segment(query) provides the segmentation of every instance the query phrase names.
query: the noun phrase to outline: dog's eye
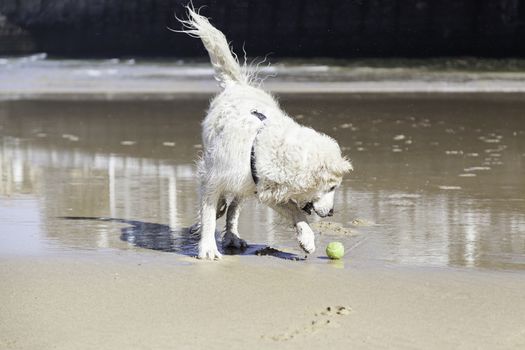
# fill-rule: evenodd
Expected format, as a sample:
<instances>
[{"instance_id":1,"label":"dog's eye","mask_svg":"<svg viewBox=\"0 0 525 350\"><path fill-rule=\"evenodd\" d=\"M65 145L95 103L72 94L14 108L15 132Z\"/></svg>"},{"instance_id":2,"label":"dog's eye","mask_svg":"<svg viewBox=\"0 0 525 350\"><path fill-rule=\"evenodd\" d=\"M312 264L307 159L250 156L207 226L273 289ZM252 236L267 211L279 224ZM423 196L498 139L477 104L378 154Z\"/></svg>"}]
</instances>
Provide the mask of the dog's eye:
<instances>
[{"instance_id":1,"label":"dog's eye","mask_svg":"<svg viewBox=\"0 0 525 350\"><path fill-rule=\"evenodd\" d=\"M331 192L335 190L336 188L336 186L332 186L329 191Z\"/></svg>"}]
</instances>

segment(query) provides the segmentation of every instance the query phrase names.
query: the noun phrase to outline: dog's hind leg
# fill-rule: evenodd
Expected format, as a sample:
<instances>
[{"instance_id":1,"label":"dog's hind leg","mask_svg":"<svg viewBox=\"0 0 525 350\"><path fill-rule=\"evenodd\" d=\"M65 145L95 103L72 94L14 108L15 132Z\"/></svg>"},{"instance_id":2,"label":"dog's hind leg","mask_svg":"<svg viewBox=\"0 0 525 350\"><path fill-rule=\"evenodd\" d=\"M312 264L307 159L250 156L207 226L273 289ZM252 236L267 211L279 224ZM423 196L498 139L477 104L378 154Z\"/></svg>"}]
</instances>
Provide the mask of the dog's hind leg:
<instances>
[{"instance_id":1,"label":"dog's hind leg","mask_svg":"<svg viewBox=\"0 0 525 350\"><path fill-rule=\"evenodd\" d=\"M201 219L200 236L198 258L201 259L219 259L223 256L219 253L215 239L216 218L218 202L217 196L203 191L201 202L201 211L200 209Z\"/></svg>"},{"instance_id":2,"label":"dog's hind leg","mask_svg":"<svg viewBox=\"0 0 525 350\"><path fill-rule=\"evenodd\" d=\"M238 231L238 222L241 206L241 200L237 197L235 197L230 204L227 211L226 224L226 228L225 233L222 240L222 246L225 248L230 247L232 248L243 249L247 247L246 241L240 238Z\"/></svg>"}]
</instances>

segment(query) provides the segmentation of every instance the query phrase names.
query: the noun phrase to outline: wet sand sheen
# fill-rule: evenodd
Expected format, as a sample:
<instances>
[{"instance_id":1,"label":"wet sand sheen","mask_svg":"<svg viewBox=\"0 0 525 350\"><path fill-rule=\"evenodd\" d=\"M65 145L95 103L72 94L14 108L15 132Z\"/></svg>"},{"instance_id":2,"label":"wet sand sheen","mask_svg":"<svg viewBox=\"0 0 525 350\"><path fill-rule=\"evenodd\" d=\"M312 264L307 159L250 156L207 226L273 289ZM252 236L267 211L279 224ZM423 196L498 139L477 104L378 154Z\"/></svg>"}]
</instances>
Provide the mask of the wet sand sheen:
<instances>
[{"instance_id":1,"label":"wet sand sheen","mask_svg":"<svg viewBox=\"0 0 525 350\"><path fill-rule=\"evenodd\" d=\"M380 265L387 263L423 266L455 266L521 269L525 266L525 186L524 182L525 124L521 114L525 106L522 97L505 95L391 95L293 95L280 97L284 108L301 122L334 136L354 162L356 171L347 177L336 197L336 215L332 221L353 234L339 236L335 231L319 235L316 261L322 264L324 246L331 240L341 240L349 247L363 241L352 253L351 264ZM0 103L2 183L0 205L3 244L0 254L24 253L84 249L134 249L132 242L141 241L139 247L154 248L159 243L177 246L177 235L195 221L196 185L193 162L200 150L200 123L208 102L206 97L165 101L13 101ZM267 244L292 253L299 253L292 232L282 225L272 211L253 202L247 204L241 215L241 233L253 244ZM108 217L159 224L158 233L130 228L133 237L124 242L120 239L122 224L95 221L69 222L58 218L64 216ZM19 233L16 239L9 232L15 228ZM365 221L372 225L354 225Z\"/></svg>"},{"instance_id":2,"label":"wet sand sheen","mask_svg":"<svg viewBox=\"0 0 525 350\"><path fill-rule=\"evenodd\" d=\"M346 179L336 197L336 215L329 221L318 222L317 252L304 261L292 234L270 210L252 201L241 214L240 232L251 245L245 255L226 255L221 263L194 260L196 239L185 229L195 221L196 185L193 161L200 150L200 122L208 101L207 97L178 98L172 101L0 101L0 339L0 349L218 348L242 349L251 348L318 349L323 348L506 349L525 348L525 277L525 183L525 123L522 116L525 98L506 95L328 95L293 96L281 96L282 106L301 122L334 136L352 159L357 170ZM348 251L341 261L329 261L323 254L324 247L332 240L343 241ZM254 252L268 244L277 249L277 254L257 257Z\"/></svg>"}]
</instances>

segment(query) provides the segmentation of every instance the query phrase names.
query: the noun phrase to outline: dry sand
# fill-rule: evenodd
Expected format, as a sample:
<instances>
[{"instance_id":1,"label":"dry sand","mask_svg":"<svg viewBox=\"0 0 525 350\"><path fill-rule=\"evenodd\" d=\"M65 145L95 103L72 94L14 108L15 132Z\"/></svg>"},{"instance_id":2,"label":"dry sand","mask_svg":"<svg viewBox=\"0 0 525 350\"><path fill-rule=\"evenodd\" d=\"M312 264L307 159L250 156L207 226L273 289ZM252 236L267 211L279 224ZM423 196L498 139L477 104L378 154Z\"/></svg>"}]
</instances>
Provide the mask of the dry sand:
<instances>
[{"instance_id":1,"label":"dry sand","mask_svg":"<svg viewBox=\"0 0 525 350\"><path fill-rule=\"evenodd\" d=\"M226 256L221 262L204 262L174 254L146 253L114 253L88 252L76 257L2 257L0 261L0 349L193 349L264 349L268 348L303 349L347 348L430 349L519 349L525 346L525 275L519 273L491 272L442 269L357 268L329 262L319 264L286 261L271 257Z\"/></svg>"}]
</instances>

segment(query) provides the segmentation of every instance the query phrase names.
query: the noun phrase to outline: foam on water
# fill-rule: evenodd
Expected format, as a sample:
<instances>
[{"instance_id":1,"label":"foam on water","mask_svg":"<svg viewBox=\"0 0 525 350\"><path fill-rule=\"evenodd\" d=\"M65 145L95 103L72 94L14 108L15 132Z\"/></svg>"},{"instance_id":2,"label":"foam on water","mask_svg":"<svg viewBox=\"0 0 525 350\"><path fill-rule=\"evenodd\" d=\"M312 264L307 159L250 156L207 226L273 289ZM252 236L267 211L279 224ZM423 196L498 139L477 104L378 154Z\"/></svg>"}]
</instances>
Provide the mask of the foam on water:
<instances>
[{"instance_id":1,"label":"foam on water","mask_svg":"<svg viewBox=\"0 0 525 350\"><path fill-rule=\"evenodd\" d=\"M261 65L257 69L268 88L278 92L305 92L309 91L369 93L374 92L507 92L525 92L525 60L477 61L444 59L423 61L376 60L332 61L314 60L304 61L284 60L270 66ZM159 60L142 60L130 58L96 59L51 59L44 53L22 57L0 57L0 98L16 98L21 96L57 93L65 94L110 93L172 93L178 91L211 93L217 90L212 68L207 61ZM487 138L485 142L500 142L494 138ZM472 62L471 67L465 62Z\"/></svg>"}]
</instances>

